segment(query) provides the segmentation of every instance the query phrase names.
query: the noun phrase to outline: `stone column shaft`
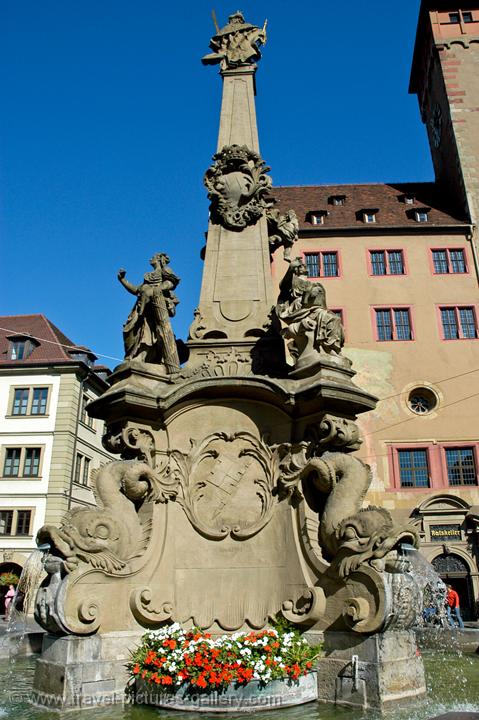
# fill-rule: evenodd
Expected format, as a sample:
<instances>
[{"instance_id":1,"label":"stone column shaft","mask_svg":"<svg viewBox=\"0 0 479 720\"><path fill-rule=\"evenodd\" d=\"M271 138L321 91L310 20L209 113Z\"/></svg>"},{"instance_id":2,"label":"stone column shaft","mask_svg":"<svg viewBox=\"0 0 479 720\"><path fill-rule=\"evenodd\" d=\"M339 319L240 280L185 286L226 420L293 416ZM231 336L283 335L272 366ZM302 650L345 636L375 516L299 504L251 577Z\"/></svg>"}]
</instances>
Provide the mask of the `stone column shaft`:
<instances>
[{"instance_id":1,"label":"stone column shaft","mask_svg":"<svg viewBox=\"0 0 479 720\"><path fill-rule=\"evenodd\" d=\"M205 330L205 336L226 338L232 341L239 341L256 336L260 333L274 302L266 220L264 216L254 224L237 231L227 229L218 224L209 222L207 243L199 308ZM252 65L222 72L223 82L223 92L218 142L218 151L229 145L244 145L259 154L259 147L255 105L255 86L254 75L256 67Z\"/></svg>"}]
</instances>

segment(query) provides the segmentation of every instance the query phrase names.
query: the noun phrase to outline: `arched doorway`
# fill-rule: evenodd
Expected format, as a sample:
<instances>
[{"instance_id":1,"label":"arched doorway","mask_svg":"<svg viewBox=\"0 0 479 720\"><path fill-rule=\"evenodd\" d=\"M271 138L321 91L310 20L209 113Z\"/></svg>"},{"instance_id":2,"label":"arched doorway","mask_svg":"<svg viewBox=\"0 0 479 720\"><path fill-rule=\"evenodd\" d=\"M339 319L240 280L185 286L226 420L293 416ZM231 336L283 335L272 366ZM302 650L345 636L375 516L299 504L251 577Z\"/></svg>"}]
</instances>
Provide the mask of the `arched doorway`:
<instances>
[{"instance_id":1,"label":"arched doorway","mask_svg":"<svg viewBox=\"0 0 479 720\"><path fill-rule=\"evenodd\" d=\"M466 561L458 555L453 553L443 553L432 560L432 565L442 580L453 587L459 595L460 600L461 614L464 620L470 620L475 619L475 605L470 572L470 568Z\"/></svg>"},{"instance_id":2,"label":"arched doorway","mask_svg":"<svg viewBox=\"0 0 479 720\"><path fill-rule=\"evenodd\" d=\"M22 567L16 563L10 562L0 563L0 576L6 574L12 574L19 578L22 572ZM5 603L4 598L9 586L8 583L4 585L0 585L0 616L4 616L5 612Z\"/></svg>"}]
</instances>

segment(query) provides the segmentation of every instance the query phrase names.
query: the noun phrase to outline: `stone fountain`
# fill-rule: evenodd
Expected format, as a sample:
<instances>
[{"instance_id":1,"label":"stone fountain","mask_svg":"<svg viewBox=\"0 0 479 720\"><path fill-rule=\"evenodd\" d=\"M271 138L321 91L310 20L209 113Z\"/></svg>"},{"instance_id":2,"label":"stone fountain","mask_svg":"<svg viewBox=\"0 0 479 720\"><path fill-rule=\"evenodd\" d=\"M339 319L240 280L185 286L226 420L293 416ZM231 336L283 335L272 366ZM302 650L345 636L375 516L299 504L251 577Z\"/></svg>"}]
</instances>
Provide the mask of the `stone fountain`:
<instances>
[{"instance_id":1,"label":"stone fountain","mask_svg":"<svg viewBox=\"0 0 479 720\"><path fill-rule=\"evenodd\" d=\"M375 398L354 384L351 363L341 352L344 334L338 316L328 310L323 285L309 280L302 260L293 256L298 224L294 210L282 216L275 208L269 169L260 154L255 111L255 72L267 29L248 24L238 11L212 39L204 64L220 64L223 92L217 152L205 175L210 211L201 294L186 346L175 339L170 323L178 300L175 292L179 281L163 252L154 256L141 284L133 285L121 269L118 280L137 299L124 327L125 361L114 370L109 391L89 406L90 415L105 420L104 446L120 458L102 468L94 479L98 508L73 511L60 527L44 526L37 539L51 547L44 564L48 575L36 598L36 619L47 631L35 678L36 697L65 708L81 704L84 698L122 699L126 681L124 662L144 631L173 621L219 633L266 627L279 613L305 630L312 641L324 637L325 655L318 664L320 700L372 707L425 693L424 674L411 628L420 602L420 593L398 549L402 542L418 546L412 527L396 527L386 509L364 505L371 478L369 468L352 454L361 444L355 418L375 406ZM288 268L275 298L271 272L271 256L282 247Z\"/></svg>"}]
</instances>

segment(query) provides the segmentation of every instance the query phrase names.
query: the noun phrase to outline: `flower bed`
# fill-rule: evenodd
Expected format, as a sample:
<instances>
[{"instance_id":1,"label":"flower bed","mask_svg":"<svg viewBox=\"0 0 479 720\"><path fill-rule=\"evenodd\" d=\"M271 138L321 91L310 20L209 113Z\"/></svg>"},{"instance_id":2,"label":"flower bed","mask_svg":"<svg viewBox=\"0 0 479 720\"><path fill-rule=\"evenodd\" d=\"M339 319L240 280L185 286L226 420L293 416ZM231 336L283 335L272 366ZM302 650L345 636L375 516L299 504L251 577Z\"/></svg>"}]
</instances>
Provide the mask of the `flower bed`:
<instances>
[{"instance_id":1,"label":"flower bed","mask_svg":"<svg viewBox=\"0 0 479 720\"><path fill-rule=\"evenodd\" d=\"M140 647L134 653L128 667L133 678L146 685L166 693L174 693L178 690L205 693L212 691L224 691L233 686L244 686L253 681L261 688L275 680L297 681L311 671L314 660L318 655L318 648L311 648L296 630L289 632L273 628L260 631L215 637L197 630L184 631L179 624L175 624L144 634Z\"/></svg>"}]
</instances>

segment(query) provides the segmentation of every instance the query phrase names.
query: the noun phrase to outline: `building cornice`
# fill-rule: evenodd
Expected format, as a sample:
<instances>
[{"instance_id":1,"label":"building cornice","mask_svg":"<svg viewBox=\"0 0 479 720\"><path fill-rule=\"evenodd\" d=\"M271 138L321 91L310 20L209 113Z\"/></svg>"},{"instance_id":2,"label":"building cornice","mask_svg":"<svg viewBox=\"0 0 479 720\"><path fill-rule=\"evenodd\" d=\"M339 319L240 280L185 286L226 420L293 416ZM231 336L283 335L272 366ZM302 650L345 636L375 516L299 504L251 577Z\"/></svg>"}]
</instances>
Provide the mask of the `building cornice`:
<instances>
[{"instance_id":1,"label":"building cornice","mask_svg":"<svg viewBox=\"0 0 479 720\"><path fill-rule=\"evenodd\" d=\"M432 225L428 226L425 222L421 227L409 226L381 226L371 227L371 225L358 227L342 227L340 226L328 228L313 226L310 228L301 228L298 234L299 238L320 237L357 236L372 236L376 237L381 236L402 235L425 236L431 236L440 234L459 235L470 235L470 225L463 224L459 225Z\"/></svg>"},{"instance_id":2,"label":"building cornice","mask_svg":"<svg viewBox=\"0 0 479 720\"><path fill-rule=\"evenodd\" d=\"M97 375L95 371L83 362L73 362L43 361L41 362L33 362L22 364L15 362L2 362L0 365L0 376L10 376L14 375L19 376L31 374L39 374L39 371L54 371L59 374L77 374L80 380L88 380L89 384L96 386L99 391L102 392L108 389L109 385Z\"/></svg>"}]
</instances>

